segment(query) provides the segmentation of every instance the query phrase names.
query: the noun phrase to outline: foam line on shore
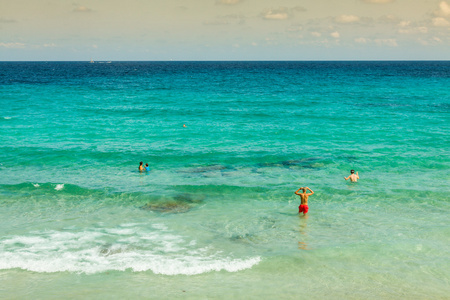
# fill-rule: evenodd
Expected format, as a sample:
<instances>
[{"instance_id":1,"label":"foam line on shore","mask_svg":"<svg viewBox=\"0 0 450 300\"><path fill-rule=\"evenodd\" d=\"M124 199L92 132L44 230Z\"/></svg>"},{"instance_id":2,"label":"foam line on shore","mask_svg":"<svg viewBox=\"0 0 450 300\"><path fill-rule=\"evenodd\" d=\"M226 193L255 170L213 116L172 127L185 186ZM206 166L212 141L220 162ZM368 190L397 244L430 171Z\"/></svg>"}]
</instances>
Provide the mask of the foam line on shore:
<instances>
[{"instance_id":1,"label":"foam line on shore","mask_svg":"<svg viewBox=\"0 0 450 300\"><path fill-rule=\"evenodd\" d=\"M54 231L36 233L32 236L13 236L0 239L0 269L4 270L17 268L40 273L68 272L92 274L110 271L122 271L131 270L137 272L151 271L156 274L169 275L195 275L210 272L217 272L221 271L236 272L246 269L250 269L261 261L260 256L239 258L224 253L220 250L196 246L195 241L186 241L183 237L169 232L165 229L159 230L156 224L151 232L135 232L132 228L122 229L110 229L99 231L88 231L75 233ZM128 234L128 238L123 236Z\"/></svg>"}]
</instances>

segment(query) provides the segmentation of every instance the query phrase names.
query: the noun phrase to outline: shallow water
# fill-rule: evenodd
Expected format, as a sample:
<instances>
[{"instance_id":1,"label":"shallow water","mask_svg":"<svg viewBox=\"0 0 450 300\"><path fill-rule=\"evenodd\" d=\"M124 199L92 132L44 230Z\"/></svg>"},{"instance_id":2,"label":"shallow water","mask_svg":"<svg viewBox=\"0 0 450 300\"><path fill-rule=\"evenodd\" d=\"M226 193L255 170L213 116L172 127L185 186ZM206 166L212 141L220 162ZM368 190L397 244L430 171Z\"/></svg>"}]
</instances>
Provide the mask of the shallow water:
<instances>
[{"instance_id":1,"label":"shallow water","mask_svg":"<svg viewBox=\"0 0 450 300\"><path fill-rule=\"evenodd\" d=\"M449 90L450 64L446 62L122 62L107 64L69 63L0 63L0 297L5 298L98 298L276 298L415 299L446 298L449 291L449 142ZM310 212L305 216L297 215L299 200L292 192L305 184L315 191L309 202ZM351 168L359 171L361 178L358 183L345 182ZM138 173L138 161L149 162L150 173Z\"/></svg>"}]
</instances>

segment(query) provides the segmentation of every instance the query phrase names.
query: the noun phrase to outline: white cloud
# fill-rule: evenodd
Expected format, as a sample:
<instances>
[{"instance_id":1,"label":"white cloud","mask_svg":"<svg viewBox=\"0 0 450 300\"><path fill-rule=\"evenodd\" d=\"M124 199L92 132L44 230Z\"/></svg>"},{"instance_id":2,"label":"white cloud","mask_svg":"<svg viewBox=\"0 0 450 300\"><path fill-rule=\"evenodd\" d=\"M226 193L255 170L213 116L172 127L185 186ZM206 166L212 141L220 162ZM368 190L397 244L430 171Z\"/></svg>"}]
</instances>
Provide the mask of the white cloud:
<instances>
[{"instance_id":1,"label":"white cloud","mask_svg":"<svg viewBox=\"0 0 450 300\"><path fill-rule=\"evenodd\" d=\"M57 47L57 45L53 43L48 43L50 44L43 44L43 47L46 48L52 48Z\"/></svg>"},{"instance_id":2,"label":"white cloud","mask_svg":"<svg viewBox=\"0 0 450 300\"><path fill-rule=\"evenodd\" d=\"M377 45L381 46L385 46L396 47L398 46L396 39L375 39L374 41Z\"/></svg>"},{"instance_id":3,"label":"white cloud","mask_svg":"<svg viewBox=\"0 0 450 300\"><path fill-rule=\"evenodd\" d=\"M426 46L430 45L441 44L442 42L442 40L441 39L437 37L434 37L429 40L418 39L418 42L422 45Z\"/></svg>"},{"instance_id":4,"label":"white cloud","mask_svg":"<svg viewBox=\"0 0 450 300\"><path fill-rule=\"evenodd\" d=\"M360 38L356 38L353 40L357 43L362 44L366 44L370 42L370 39L365 38L361 37Z\"/></svg>"},{"instance_id":5,"label":"white cloud","mask_svg":"<svg viewBox=\"0 0 450 300\"><path fill-rule=\"evenodd\" d=\"M290 8L282 7L281 7L277 9L270 9L263 12L262 15L263 18L269 20L285 20L293 16L295 12L301 12L306 11L306 9L302 7L298 6Z\"/></svg>"},{"instance_id":6,"label":"white cloud","mask_svg":"<svg viewBox=\"0 0 450 300\"><path fill-rule=\"evenodd\" d=\"M263 17L264 19L273 20L284 20L289 18L289 16L288 12L286 8L282 8L274 10L269 10L263 13Z\"/></svg>"},{"instance_id":7,"label":"white cloud","mask_svg":"<svg viewBox=\"0 0 450 300\"><path fill-rule=\"evenodd\" d=\"M399 23L401 21L397 16L393 15L384 15L379 18L378 21L383 23L392 24Z\"/></svg>"},{"instance_id":8,"label":"white cloud","mask_svg":"<svg viewBox=\"0 0 450 300\"><path fill-rule=\"evenodd\" d=\"M75 10L72 11L77 12L91 12L92 10L84 6L79 6L73 9Z\"/></svg>"},{"instance_id":9,"label":"white cloud","mask_svg":"<svg viewBox=\"0 0 450 300\"><path fill-rule=\"evenodd\" d=\"M432 24L437 27L445 27L450 26L450 22L448 21L444 18L440 17L437 17L432 19Z\"/></svg>"},{"instance_id":10,"label":"white cloud","mask_svg":"<svg viewBox=\"0 0 450 300\"><path fill-rule=\"evenodd\" d=\"M398 30L399 33L404 34L413 34L422 33L426 33L428 32L428 28L426 27L416 27L414 28L402 28Z\"/></svg>"},{"instance_id":11,"label":"white cloud","mask_svg":"<svg viewBox=\"0 0 450 300\"><path fill-rule=\"evenodd\" d=\"M449 17L450 15L450 5L445 1L441 1L439 5L439 10L434 13L438 16L447 17Z\"/></svg>"},{"instance_id":12,"label":"white cloud","mask_svg":"<svg viewBox=\"0 0 450 300\"><path fill-rule=\"evenodd\" d=\"M411 22L409 21L402 21L397 25L400 27L398 31L399 33L404 34L426 33L428 32L428 28L424 26L415 27L411 26Z\"/></svg>"},{"instance_id":13,"label":"white cloud","mask_svg":"<svg viewBox=\"0 0 450 300\"><path fill-rule=\"evenodd\" d=\"M333 32L329 35L332 36L333 38L337 38L336 39L340 37L340 36L339 32L335 31L336 32Z\"/></svg>"},{"instance_id":14,"label":"white cloud","mask_svg":"<svg viewBox=\"0 0 450 300\"><path fill-rule=\"evenodd\" d=\"M367 38L361 37L360 38L356 38L354 39L355 43L362 44L369 44L374 43L379 46L385 46L394 47L398 47L398 44L396 39L376 39L372 40Z\"/></svg>"},{"instance_id":15,"label":"white cloud","mask_svg":"<svg viewBox=\"0 0 450 300\"><path fill-rule=\"evenodd\" d=\"M278 43L274 38L270 37L266 37L265 40L267 45L278 45Z\"/></svg>"},{"instance_id":16,"label":"white cloud","mask_svg":"<svg viewBox=\"0 0 450 300\"><path fill-rule=\"evenodd\" d=\"M337 17L336 16L335 21L338 23L344 23L342 24L350 23L354 23L359 21L361 19L357 16L353 15L341 15Z\"/></svg>"},{"instance_id":17,"label":"white cloud","mask_svg":"<svg viewBox=\"0 0 450 300\"><path fill-rule=\"evenodd\" d=\"M411 30L409 29L400 29L397 31L401 34L407 34L411 33Z\"/></svg>"},{"instance_id":18,"label":"white cloud","mask_svg":"<svg viewBox=\"0 0 450 300\"><path fill-rule=\"evenodd\" d=\"M361 0L364 2L369 3L382 4L394 2L394 0Z\"/></svg>"},{"instance_id":19,"label":"white cloud","mask_svg":"<svg viewBox=\"0 0 450 300\"><path fill-rule=\"evenodd\" d=\"M0 47L9 48L24 48L25 46L25 44L23 43L16 42L14 43L9 42L11 43L0 43Z\"/></svg>"},{"instance_id":20,"label":"white cloud","mask_svg":"<svg viewBox=\"0 0 450 300\"><path fill-rule=\"evenodd\" d=\"M244 0L217 0L216 3L216 4L229 5L234 5L242 2Z\"/></svg>"}]
</instances>

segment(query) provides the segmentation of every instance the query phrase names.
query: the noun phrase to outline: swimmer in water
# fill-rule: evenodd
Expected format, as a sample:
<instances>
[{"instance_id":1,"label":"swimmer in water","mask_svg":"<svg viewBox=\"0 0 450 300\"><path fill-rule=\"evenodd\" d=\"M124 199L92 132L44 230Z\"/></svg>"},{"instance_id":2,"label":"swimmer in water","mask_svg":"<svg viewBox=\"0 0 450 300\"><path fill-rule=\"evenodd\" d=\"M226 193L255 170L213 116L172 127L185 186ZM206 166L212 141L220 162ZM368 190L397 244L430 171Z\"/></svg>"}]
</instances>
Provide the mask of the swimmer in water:
<instances>
[{"instance_id":1,"label":"swimmer in water","mask_svg":"<svg viewBox=\"0 0 450 300\"><path fill-rule=\"evenodd\" d=\"M313 195L315 193L308 187L301 187L294 193L299 196L300 196L301 200L301 202L299 208L299 213L303 212L304 216L308 211L309 209L308 206L308 200L309 196ZM303 190L303 193L299 193L300 190ZM306 193L306 192L308 190L312 193Z\"/></svg>"},{"instance_id":2,"label":"swimmer in water","mask_svg":"<svg viewBox=\"0 0 450 300\"><path fill-rule=\"evenodd\" d=\"M148 171L146 172L150 171L148 163L146 163L145 167L145 171Z\"/></svg>"},{"instance_id":3,"label":"swimmer in water","mask_svg":"<svg viewBox=\"0 0 450 300\"><path fill-rule=\"evenodd\" d=\"M353 182L357 182L357 181L359 178L358 172L357 171L355 175L355 171L353 170L350 171L351 173L352 174L347 177L344 176L345 180L346 180L350 179L352 183Z\"/></svg>"},{"instance_id":4,"label":"swimmer in water","mask_svg":"<svg viewBox=\"0 0 450 300\"><path fill-rule=\"evenodd\" d=\"M141 161L139 166L139 170L140 172L144 171L143 164L143 162Z\"/></svg>"}]
</instances>

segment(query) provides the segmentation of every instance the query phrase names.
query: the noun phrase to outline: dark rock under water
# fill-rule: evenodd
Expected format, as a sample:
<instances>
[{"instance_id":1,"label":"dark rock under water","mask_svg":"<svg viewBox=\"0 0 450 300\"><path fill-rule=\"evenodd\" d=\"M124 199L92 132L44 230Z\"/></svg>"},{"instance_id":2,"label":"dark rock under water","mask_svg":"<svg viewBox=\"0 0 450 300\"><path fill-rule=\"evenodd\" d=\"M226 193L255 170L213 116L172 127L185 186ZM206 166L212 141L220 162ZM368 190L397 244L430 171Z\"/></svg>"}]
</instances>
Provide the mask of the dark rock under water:
<instances>
[{"instance_id":1,"label":"dark rock under water","mask_svg":"<svg viewBox=\"0 0 450 300\"><path fill-rule=\"evenodd\" d=\"M173 197L174 199L175 200L179 202L192 203L198 203L202 202L205 198L205 196L200 196L196 195L195 198L192 194L186 193L182 193L184 194L179 194Z\"/></svg>"},{"instance_id":2,"label":"dark rock under water","mask_svg":"<svg viewBox=\"0 0 450 300\"><path fill-rule=\"evenodd\" d=\"M149 202L139 208L146 210L161 212L168 213L182 213L188 211L200 203L205 199L205 196L194 195L187 193L183 193L175 196L171 199L159 199L155 201Z\"/></svg>"},{"instance_id":3,"label":"dark rock under water","mask_svg":"<svg viewBox=\"0 0 450 300\"><path fill-rule=\"evenodd\" d=\"M99 252L102 256L108 256L124 252L123 249L119 248L115 249L109 244L105 245L101 248Z\"/></svg>"},{"instance_id":4,"label":"dark rock under water","mask_svg":"<svg viewBox=\"0 0 450 300\"><path fill-rule=\"evenodd\" d=\"M188 204L184 202L178 201L173 200L173 201L162 202L152 203L148 203L142 206L141 209L145 210L149 210L153 211L171 213L181 213L189 211L192 207Z\"/></svg>"}]
</instances>

